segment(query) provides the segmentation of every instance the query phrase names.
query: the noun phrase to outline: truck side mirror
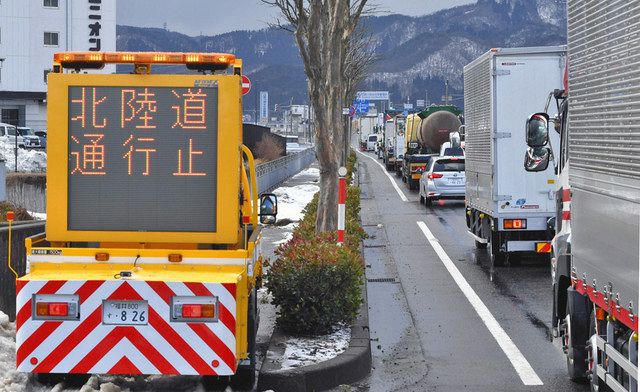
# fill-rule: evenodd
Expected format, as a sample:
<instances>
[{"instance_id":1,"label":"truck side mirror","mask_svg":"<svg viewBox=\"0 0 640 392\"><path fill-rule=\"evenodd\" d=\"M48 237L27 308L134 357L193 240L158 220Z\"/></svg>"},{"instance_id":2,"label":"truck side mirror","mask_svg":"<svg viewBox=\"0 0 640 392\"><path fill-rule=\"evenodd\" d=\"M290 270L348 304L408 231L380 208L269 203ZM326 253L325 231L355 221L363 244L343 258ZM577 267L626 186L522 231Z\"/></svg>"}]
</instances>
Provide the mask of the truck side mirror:
<instances>
[{"instance_id":1,"label":"truck side mirror","mask_svg":"<svg viewBox=\"0 0 640 392\"><path fill-rule=\"evenodd\" d=\"M526 124L526 141L528 146L534 148L544 147L548 144L549 132L549 116L545 113L535 113L528 118Z\"/></svg>"},{"instance_id":2,"label":"truck side mirror","mask_svg":"<svg viewBox=\"0 0 640 392\"><path fill-rule=\"evenodd\" d=\"M525 155L524 167L526 171L531 172L536 172L545 171L548 167L551 155L551 150L547 147L529 147L526 152Z\"/></svg>"},{"instance_id":3,"label":"truck side mirror","mask_svg":"<svg viewBox=\"0 0 640 392\"><path fill-rule=\"evenodd\" d=\"M259 214L261 223L266 224L275 223L276 219L277 211L277 196L274 194L261 194L260 197L260 212Z\"/></svg>"}]
</instances>

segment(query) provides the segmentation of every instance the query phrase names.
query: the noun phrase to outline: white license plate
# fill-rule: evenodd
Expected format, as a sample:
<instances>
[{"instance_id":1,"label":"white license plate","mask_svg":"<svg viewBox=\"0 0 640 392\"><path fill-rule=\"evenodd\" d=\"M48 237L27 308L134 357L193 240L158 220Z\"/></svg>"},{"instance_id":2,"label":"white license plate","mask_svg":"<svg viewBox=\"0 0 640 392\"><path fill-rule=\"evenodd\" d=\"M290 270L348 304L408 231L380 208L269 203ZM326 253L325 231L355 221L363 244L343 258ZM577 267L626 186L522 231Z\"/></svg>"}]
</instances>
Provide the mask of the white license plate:
<instances>
[{"instance_id":1,"label":"white license plate","mask_svg":"<svg viewBox=\"0 0 640 392\"><path fill-rule=\"evenodd\" d=\"M450 179L449 182L450 185L464 185L464 180L462 179Z\"/></svg>"},{"instance_id":2,"label":"white license plate","mask_svg":"<svg viewBox=\"0 0 640 392\"><path fill-rule=\"evenodd\" d=\"M148 301L124 301L104 300L102 308L102 320L103 324L114 325L144 325L148 324Z\"/></svg>"}]
</instances>

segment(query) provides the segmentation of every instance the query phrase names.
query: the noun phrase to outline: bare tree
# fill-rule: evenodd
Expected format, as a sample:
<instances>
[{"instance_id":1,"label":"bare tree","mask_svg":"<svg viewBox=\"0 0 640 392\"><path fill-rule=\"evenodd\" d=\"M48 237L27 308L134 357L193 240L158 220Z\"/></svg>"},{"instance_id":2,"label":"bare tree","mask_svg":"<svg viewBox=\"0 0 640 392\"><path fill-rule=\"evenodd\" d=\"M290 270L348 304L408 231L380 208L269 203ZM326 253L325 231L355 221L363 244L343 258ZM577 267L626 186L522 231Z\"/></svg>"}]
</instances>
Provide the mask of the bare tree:
<instances>
[{"instance_id":1,"label":"bare tree","mask_svg":"<svg viewBox=\"0 0 640 392\"><path fill-rule=\"evenodd\" d=\"M342 111L347 95L346 91L352 72L354 57L349 54L353 47L352 36L364 11L367 0L261 0L265 3L279 8L284 21L278 20L277 25L292 32L299 48L308 82L309 97L314 111L314 121L317 157L320 165L320 194L317 213L316 232L337 230L338 176L337 171L341 163L346 141L345 134L344 117Z\"/></svg>"},{"instance_id":2,"label":"bare tree","mask_svg":"<svg viewBox=\"0 0 640 392\"><path fill-rule=\"evenodd\" d=\"M347 52L346 67L347 76L345 82L344 101L347 105L355 98L358 87L365 79L369 72L371 66L374 62L376 58L374 48L372 35L365 30L361 25L350 35L349 48ZM343 151L343 161L346 161L349 154L350 144L350 127L345 125L345 143ZM371 13L374 10L370 9Z\"/></svg>"}]
</instances>

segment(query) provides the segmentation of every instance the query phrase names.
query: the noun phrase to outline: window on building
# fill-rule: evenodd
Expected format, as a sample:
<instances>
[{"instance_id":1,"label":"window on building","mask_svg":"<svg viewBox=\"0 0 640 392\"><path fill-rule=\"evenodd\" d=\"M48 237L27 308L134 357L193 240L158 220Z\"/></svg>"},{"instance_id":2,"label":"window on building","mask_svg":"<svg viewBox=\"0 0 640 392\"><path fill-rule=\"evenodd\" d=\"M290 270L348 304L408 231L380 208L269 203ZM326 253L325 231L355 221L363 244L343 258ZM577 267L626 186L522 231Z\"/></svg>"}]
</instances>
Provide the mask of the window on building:
<instances>
[{"instance_id":1,"label":"window on building","mask_svg":"<svg viewBox=\"0 0 640 392\"><path fill-rule=\"evenodd\" d=\"M45 69L43 73L44 81L45 84L47 84L48 80L48 75L51 71L51 69Z\"/></svg>"},{"instance_id":2,"label":"window on building","mask_svg":"<svg viewBox=\"0 0 640 392\"><path fill-rule=\"evenodd\" d=\"M57 8L59 5L59 1L57 0L44 0L44 4L43 2L44 7L48 7Z\"/></svg>"},{"instance_id":3,"label":"window on building","mask_svg":"<svg viewBox=\"0 0 640 392\"><path fill-rule=\"evenodd\" d=\"M58 46L58 38L59 34L56 32L44 32L44 45L51 46Z\"/></svg>"}]
</instances>

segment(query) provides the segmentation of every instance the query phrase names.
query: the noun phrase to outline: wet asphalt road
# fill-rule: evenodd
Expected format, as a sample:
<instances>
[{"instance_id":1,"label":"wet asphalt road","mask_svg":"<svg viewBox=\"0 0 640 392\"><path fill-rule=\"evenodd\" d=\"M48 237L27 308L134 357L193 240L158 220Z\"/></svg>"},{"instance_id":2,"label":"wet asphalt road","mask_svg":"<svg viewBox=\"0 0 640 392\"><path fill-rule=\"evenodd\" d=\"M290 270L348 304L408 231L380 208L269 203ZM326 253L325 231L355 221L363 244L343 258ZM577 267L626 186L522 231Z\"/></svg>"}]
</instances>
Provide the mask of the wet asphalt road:
<instances>
[{"instance_id":1,"label":"wet asphalt road","mask_svg":"<svg viewBox=\"0 0 640 392\"><path fill-rule=\"evenodd\" d=\"M369 312L372 343L373 367L370 377L352 386L350 390L375 391L587 391L587 386L572 383L567 377L565 359L558 340L550 340L551 281L548 260L536 257L521 258L519 266L499 267L491 272L486 250L476 250L473 240L467 236L463 202L453 201L427 208L419 203L417 192L411 191L393 174L393 179L408 200L403 202L372 154L368 152L368 158L359 153L359 177L362 194L362 219L365 229L373 237L365 241L364 249L367 266ZM514 366L455 281L434 249L418 226L423 221L457 268L529 364ZM529 367L543 384L537 385L520 377L515 368Z\"/></svg>"}]
</instances>

